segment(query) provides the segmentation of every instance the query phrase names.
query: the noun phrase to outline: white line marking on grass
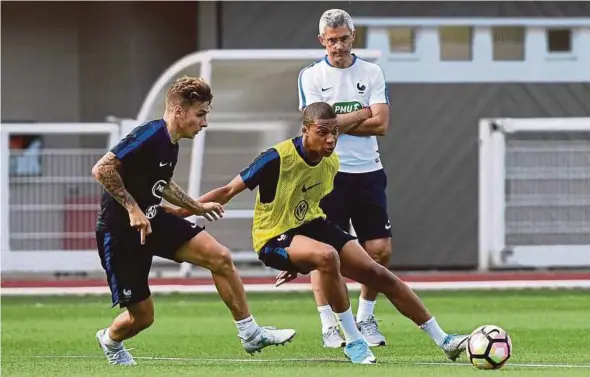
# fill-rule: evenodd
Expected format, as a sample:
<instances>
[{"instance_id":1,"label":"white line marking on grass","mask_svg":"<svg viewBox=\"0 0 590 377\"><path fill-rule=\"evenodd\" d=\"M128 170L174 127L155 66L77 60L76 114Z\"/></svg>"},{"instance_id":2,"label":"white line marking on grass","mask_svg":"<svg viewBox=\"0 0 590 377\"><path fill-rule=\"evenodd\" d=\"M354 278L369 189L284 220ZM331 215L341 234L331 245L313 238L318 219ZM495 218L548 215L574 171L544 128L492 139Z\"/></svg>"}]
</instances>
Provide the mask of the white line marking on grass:
<instances>
[{"instance_id":1,"label":"white line marking on grass","mask_svg":"<svg viewBox=\"0 0 590 377\"><path fill-rule=\"evenodd\" d=\"M132 356L137 360L173 361L207 362L238 363L264 363L287 362L344 362L348 363L349 361L345 359L311 358L273 359L257 359L253 358L249 359L238 359L216 358L199 358L177 357L138 356ZM23 356L7 356L13 358L30 358L53 359L104 359L104 356L94 355L27 355Z\"/></svg>"},{"instance_id":2,"label":"white line marking on grass","mask_svg":"<svg viewBox=\"0 0 590 377\"><path fill-rule=\"evenodd\" d=\"M344 359L311 358L307 359L299 359L295 358L289 359L235 359L213 358L190 358L168 357L141 357L133 357L136 359L151 360L174 361L189 361L212 362L246 363L263 363L286 362L349 362L348 360Z\"/></svg>"},{"instance_id":3,"label":"white line marking on grass","mask_svg":"<svg viewBox=\"0 0 590 377\"><path fill-rule=\"evenodd\" d=\"M203 362L226 363L275 363L288 362L311 363L351 363L344 358L340 359L320 358L294 358L272 359L257 359L253 358L249 359L213 358L168 357L145 356L134 356L134 359L141 360L167 361ZM508 363L504 368L543 368L586 369L590 369L590 365L562 364L543 364L521 363ZM98 355L28 355L24 356L7 356L10 358L26 358L55 359L104 359L104 356ZM473 367L468 363L432 362L419 362L409 363L390 361L378 361L377 364L415 365L422 366L448 366Z\"/></svg>"},{"instance_id":4,"label":"white line marking on grass","mask_svg":"<svg viewBox=\"0 0 590 377\"><path fill-rule=\"evenodd\" d=\"M508 363L502 368L566 368L575 368L590 369L590 365L561 364L539 364L517 363ZM461 363L439 362L418 362L412 364L416 365L433 366L441 366L439 365L448 366L473 366L468 363Z\"/></svg>"}]
</instances>

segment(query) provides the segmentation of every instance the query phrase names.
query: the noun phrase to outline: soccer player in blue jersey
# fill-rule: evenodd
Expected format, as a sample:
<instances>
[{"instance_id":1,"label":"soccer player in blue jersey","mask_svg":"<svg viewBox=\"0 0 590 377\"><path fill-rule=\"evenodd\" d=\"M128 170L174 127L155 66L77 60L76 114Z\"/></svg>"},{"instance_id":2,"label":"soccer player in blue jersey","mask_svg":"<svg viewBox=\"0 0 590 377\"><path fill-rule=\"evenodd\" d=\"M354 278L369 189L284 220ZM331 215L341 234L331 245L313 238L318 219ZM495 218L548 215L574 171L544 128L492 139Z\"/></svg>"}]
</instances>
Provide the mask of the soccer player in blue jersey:
<instances>
[{"instance_id":1,"label":"soccer player in blue jersey","mask_svg":"<svg viewBox=\"0 0 590 377\"><path fill-rule=\"evenodd\" d=\"M202 203L191 198L172 179L178 156L178 141L183 138L193 139L203 127L207 127L207 118L213 96L209 85L200 78L186 76L175 81L167 93L164 118L148 122L136 128L101 158L92 169L92 175L105 187L96 232L99 254L112 295L112 303L126 309L113 322L110 327L98 331L96 337L109 362L114 364L131 365L136 363L122 343L148 327L154 322L154 307L148 283L148 278L154 254L177 262L186 262L206 268L211 271L217 290L233 316L243 348L249 353L258 352L267 346L286 343L294 337L295 331L259 327L249 310L243 285L232 260L230 251L197 225L164 210L159 206L162 198L194 215L203 216L211 221L223 217L223 207L217 203Z\"/></svg>"}]
</instances>

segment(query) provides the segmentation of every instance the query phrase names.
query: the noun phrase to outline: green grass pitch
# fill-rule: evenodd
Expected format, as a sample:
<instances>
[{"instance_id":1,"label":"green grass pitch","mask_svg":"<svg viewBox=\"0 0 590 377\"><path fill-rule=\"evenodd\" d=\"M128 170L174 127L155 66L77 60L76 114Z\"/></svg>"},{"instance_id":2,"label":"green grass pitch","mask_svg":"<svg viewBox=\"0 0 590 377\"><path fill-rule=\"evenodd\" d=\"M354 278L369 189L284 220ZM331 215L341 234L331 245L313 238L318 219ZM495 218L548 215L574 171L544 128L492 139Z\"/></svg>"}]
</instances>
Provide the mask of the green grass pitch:
<instances>
[{"instance_id":1,"label":"green grass pitch","mask_svg":"<svg viewBox=\"0 0 590 377\"><path fill-rule=\"evenodd\" d=\"M2 297L2 376L143 376L257 376L289 377L372 376L419 376L430 377L498 375L525 377L590 376L590 292L570 290L522 291L437 292L418 292L445 330L452 332L469 332L482 324L494 324L504 328L513 338L514 354L504 369L493 371L479 371L467 364L465 354L455 363L451 363L426 335L394 310L382 296L378 300L376 312L381 328L390 342L389 346L373 349L379 361L377 365L359 366L348 363L341 350L323 349L320 342L319 321L311 293L249 294L251 308L259 324L295 328L298 333L293 342L284 347L271 347L252 357L243 352L238 340L236 329L227 310L216 295L155 295L156 319L152 327L125 345L139 361L136 367L111 366L107 363L94 338L95 331L108 325L119 309L110 309L108 296L70 297ZM77 356L70 358L45 356ZM356 298L352 306L356 312Z\"/></svg>"}]
</instances>

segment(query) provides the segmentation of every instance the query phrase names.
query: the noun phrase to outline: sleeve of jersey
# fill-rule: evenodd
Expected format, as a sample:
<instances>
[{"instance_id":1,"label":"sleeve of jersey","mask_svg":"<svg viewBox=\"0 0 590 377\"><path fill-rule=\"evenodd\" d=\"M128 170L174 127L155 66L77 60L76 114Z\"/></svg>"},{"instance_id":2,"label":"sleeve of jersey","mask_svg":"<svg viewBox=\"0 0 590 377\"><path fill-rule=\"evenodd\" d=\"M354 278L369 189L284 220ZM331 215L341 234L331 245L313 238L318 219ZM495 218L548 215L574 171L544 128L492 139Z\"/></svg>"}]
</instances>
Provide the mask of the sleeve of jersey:
<instances>
[{"instance_id":1,"label":"sleeve of jersey","mask_svg":"<svg viewBox=\"0 0 590 377\"><path fill-rule=\"evenodd\" d=\"M146 147L149 143L155 136L158 130L157 128L152 128L130 133L126 136L116 145L109 150L114 153L119 160L124 161L126 157L132 155L141 149Z\"/></svg>"},{"instance_id":2,"label":"sleeve of jersey","mask_svg":"<svg viewBox=\"0 0 590 377\"><path fill-rule=\"evenodd\" d=\"M381 68L377 67L375 71L374 76L373 85L371 86L369 100L369 105L378 104L389 104L389 95L387 85L384 74Z\"/></svg>"},{"instance_id":3,"label":"sleeve of jersey","mask_svg":"<svg viewBox=\"0 0 590 377\"><path fill-rule=\"evenodd\" d=\"M320 102L322 101L321 91L317 85L318 80L314 80L313 76L313 72L309 66L300 71L298 81L299 103L299 110L302 110L311 103Z\"/></svg>"},{"instance_id":4,"label":"sleeve of jersey","mask_svg":"<svg viewBox=\"0 0 590 377\"><path fill-rule=\"evenodd\" d=\"M280 168L280 157L276 149L271 148L260 155L247 167L240 172L240 175L246 185L250 190L254 190L258 186L273 181L277 181Z\"/></svg>"}]
</instances>

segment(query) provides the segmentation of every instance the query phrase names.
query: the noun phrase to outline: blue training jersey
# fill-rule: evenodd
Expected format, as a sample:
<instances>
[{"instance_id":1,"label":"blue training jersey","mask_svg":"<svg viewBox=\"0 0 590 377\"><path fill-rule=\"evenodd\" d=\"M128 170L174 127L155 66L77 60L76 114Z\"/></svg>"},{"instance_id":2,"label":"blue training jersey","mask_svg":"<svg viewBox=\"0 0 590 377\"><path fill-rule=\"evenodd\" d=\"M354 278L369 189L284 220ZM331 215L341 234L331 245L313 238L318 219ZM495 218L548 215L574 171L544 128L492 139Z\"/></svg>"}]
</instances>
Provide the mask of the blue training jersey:
<instances>
[{"instance_id":1,"label":"blue training jersey","mask_svg":"<svg viewBox=\"0 0 590 377\"><path fill-rule=\"evenodd\" d=\"M159 205L162 199L162 193L164 188L171 180L177 162L179 146L172 143L164 119L158 119L146 123L134 129L114 147L110 150L121 161L122 167L120 173L126 189L146 214L152 206ZM100 213L98 218L97 230L108 228L111 232L117 228L130 228L128 213L105 189L102 196Z\"/></svg>"}]
</instances>

